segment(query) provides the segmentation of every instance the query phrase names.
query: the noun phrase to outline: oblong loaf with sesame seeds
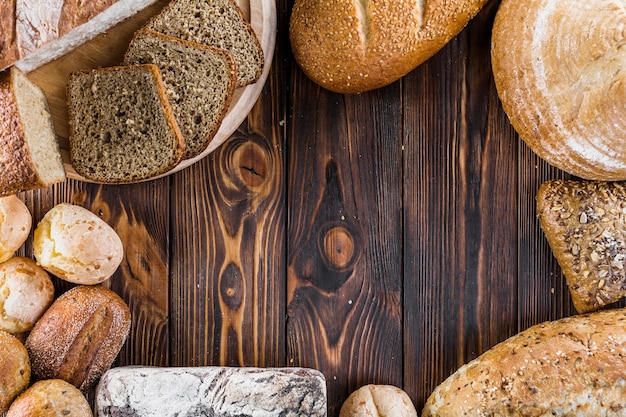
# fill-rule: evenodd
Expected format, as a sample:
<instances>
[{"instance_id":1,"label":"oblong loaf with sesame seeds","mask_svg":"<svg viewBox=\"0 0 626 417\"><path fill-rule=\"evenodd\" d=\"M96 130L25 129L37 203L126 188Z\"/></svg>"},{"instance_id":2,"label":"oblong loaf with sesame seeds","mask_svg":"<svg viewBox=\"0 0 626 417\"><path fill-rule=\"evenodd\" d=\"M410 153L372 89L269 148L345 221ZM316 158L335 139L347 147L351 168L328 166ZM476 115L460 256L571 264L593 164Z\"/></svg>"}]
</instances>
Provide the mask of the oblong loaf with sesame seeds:
<instances>
[{"instance_id":1,"label":"oblong loaf with sesame seeds","mask_svg":"<svg viewBox=\"0 0 626 417\"><path fill-rule=\"evenodd\" d=\"M387 85L402 77L432 56L463 29L488 1L486 0L380 0L376 1L362 0L295 0L290 21L290 40L295 59L308 77L326 89L341 93L359 93Z\"/></svg>"},{"instance_id":2,"label":"oblong loaf with sesame seeds","mask_svg":"<svg viewBox=\"0 0 626 417\"><path fill-rule=\"evenodd\" d=\"M428 399L421 416L575 416L626 416L626 309L621 308L580 315L535 325L500 343L460 368L437 387Z\"/></svg>"}]
</instances>

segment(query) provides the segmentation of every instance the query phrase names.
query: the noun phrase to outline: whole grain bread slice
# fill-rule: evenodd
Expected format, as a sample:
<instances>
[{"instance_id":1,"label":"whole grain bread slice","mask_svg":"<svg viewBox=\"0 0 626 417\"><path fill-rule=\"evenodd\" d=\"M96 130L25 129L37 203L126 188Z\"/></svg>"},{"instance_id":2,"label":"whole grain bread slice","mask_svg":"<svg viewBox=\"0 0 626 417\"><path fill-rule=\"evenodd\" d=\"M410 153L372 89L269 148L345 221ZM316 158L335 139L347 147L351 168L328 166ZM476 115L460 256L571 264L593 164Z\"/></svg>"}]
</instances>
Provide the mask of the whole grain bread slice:
<instances>
[{"instance_id":1,"label":"whole grain bread slice","mask_svg":"<svg viewBox=\"0 0 626 417\"><path fill-rule=\"evenodd\" d=\"M147 179L167 172L181 160L184 153L184 141L169 104L158 67L152 64L110 67L72 73L68 82L68 105L70 128L70 154L72 166L81 175L88 179L103 183L127 183Z\"/></svg>"},{"instance_id":2,"label":"whole grain bread slice","mask_svg":"<svg viewBox=\"0 0 626 417\"><path fill-rule=\"evenodd\" d=\"M237 65L237 72L238 76L237 87L241 87L255 82L260 76L263 70L264 62L264 54L259 41L253 29L234 0L174 0L147 23L146 28L171 36L206 45L213 46L229 51L232 55Z\"/></svg>"},{"instance_id":3,"label":"whole grain bread slice","mask_svg":"<svg viewBox=\"0 0 626 417\"><path fill-rule=\"evenodd\" d=\"M169 102L185 141L186 151L184 158L193 158L205 150L216 133L229 107L236 84L236 65L230 53L224 50L194 43L145 29L136 32L125 55L123 65L152 63L159 67Z\"/></svg>"}]
</instances>

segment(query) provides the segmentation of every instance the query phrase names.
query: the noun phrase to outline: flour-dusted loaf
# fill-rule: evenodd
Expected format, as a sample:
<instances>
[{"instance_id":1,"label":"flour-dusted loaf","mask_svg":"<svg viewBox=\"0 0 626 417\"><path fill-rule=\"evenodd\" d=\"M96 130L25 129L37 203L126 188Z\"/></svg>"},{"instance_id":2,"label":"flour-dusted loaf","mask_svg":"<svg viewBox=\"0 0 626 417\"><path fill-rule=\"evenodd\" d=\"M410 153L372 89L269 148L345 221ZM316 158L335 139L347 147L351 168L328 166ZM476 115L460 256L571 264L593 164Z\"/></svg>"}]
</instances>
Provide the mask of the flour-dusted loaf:
<instances>
[{"instance_id":1,"label":"flour-dusted loaf","mask_svg":"<svg viewBox=\"0 0 626 417\"><path fill-rule=\"evenodd\" d=\"M626 5L623 1L607 0L503 0L498 10L493 27L492 46L492 60L495 83L502 105L512 124L526 144L538 155L552 165L578 177L597 180L626 180L626 119L623 114L626 103L626 68L622 46L626 39L624 24L626 17Z\"/></svg>"},{"instance_id":2,"label":"flour-dusted loaf","mask_svg":"<svg viewBox=\"0 0 626 417\"><path fill-rule=\"evenodd\" d=\"M104 183L130 183L166 173L180 161L184 153L184 141L169 104L158 67L152 64L111 67L71 73L68 84L68 101L70 132L70 157L73 168L82 176L92 181Z\"/></svg>"},{"instance_id":3,"label":"flour-dusted loaf","mask_svg":"<svg viewBox=\"0 0 626 417\"><path fill-rule=\"evenodd\" d=\"M371 1L349 0L296 0L292 11L289 32L291 44L295 59L306 75L318 84L329 90L342 93L359 93L387 85L402 77L432 56L463 29L488 1L482 0L419 1L407 0L389 0Z\"/></svg>"},{"instance_id":4,"label":"flour-dusted loaf","mask_svg":"<svg viewBox=\"0 0 626 417\"><path fill-rule=\"evenodd\" d=\"M263 71L264 61L264 54L259 41L253 29L234 0L172 0L164 10L147 23L146 28L168 35L190 41L215 47L226 50L231 53L237 65L238 88L257 81Z\"/></svg>"},{"instance_id":5,"label":"flour-dusted loaf","mask_svg":"<svg viewBox=\"0 0 626 417\"><path fill-rule=\"evenodd\" d=\"M46 97L41 89L34 84L16 67L0 73L0 168L0 196L5 196L32 189L49 187L53 184L65 181L65 171Z\"/></svg>"},{"instance_id":6,"label":"flour-dusted loaf","mask_svg":"<svg viewBox=\"0 0 626 417\"><path fill-rule=\"evenodd\" d=\"M195 157L205 150L215 135L229 107L236 84L236 65L230 53L224 50L194 43L145 29L135 34L125 55L123 64L127 65L152 63L159 67L169 102L185 141L186 149L185 158Z\"/></svg>"},{"instance_id":7,"label":"flour-dusted loaf","mask_svg":"<svg viewBox=\"0 0 626 417\"><path fill-rule=\"evenodd\" d=\"M566 180L551 180L542 184L538 191L536 199L538 217L542 229L567 281L573 303L579 313L593 311L617 301L626 295L626 184L619 182L578 181Z\"/></svg>"},{"instance_id":8,"label":"flour-dusted loaf","mask_svg":"<svg viewBox=\"0 0 626 417\"><path fill-rule=\"evenodd\" d=\"M47 1L35 0L3 0L0 4L0 22L2 29L0 33L0 71L14 64L26 73L42 65L55 59L120 22L155 3L160 0L51 0Z\"/></svg>"},{"instance_id":9,"label":"flour-dusted loaf","mask_svg":"<svg viewBox=\"0 0 626 417\"><path fill-rule=\"evenodd\" d=\"M435 416L603 416L621 416L626 414L626 309L615 309L575 316L535 325L496 345L477 358L464 365L437 387L428 399L422 413L422 417Z\"/></svg>"},{"instance_id":10,"label":"flour-dusted loaf","mask_svg":"<svg viewBox=\"0 0 626 417\"><path fill-rule=\"evenodd\" d=\"M95 410L99 417L146 416L172 417L179 416L210 416L233 417L245 416L284 417L325 417L327 412L326 382L324 376L319 371L303 368L191 367L182 368L134 367L117 367L105 372L96 389Z\"/></svg>"}]
</instances>

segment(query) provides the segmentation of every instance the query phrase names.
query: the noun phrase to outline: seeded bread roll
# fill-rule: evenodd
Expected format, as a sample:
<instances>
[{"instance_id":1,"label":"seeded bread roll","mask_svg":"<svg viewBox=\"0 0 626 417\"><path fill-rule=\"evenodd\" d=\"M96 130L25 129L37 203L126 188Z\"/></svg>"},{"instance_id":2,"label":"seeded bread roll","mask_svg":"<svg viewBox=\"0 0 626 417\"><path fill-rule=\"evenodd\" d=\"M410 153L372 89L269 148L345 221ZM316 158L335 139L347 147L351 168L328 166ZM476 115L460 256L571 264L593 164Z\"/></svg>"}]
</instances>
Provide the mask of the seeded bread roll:
<instances>
[{"instance_id":1,"label":"seeded bread roll","mask_svg":"<svg viewBox=\"0 0 626 417\"><path fill-rule=\"evenodd\" d=\"M264 64L264 54L259 41L253 29L234 0L214 0L208 1L186 0L173 0L157 15L147 23L146 28L161 33L197 43L215 47L228 51L233 57L237 66L237 87L242 87L256 82L262 73Z\"/></svg>"},{"instance_id":2,"label":"seeded bread roll","mask_svg":"<svg viewBox=\"0 0 626 417\"><path fill-rule=\"evenodd\" d=\"M14 336L7 332L0 330L0 415L6 413L11 403L22 391L26 389L30 381L31 373L31 368L28 353L23 344Z\"/></svg>"},{"instance_id":3,"label":"seeded bread roll","mask_svg":"<svg viewBox=\"0 0 626 417\"><path fill-rule=\"evenodd\" d=\"M435 389L426 402L421 416L556 416L623 416L626 408L626 309L616 309L575 316L533 326L502 342L460 368Z\"/></svg>"},{"instance_id":4,"label":"seeded bread roll","mask_svg":"<svg viewBox=\"0 0 626 417\"><path fill-rule=\"evenodd\" d=\"M60 379L52 379L50 380L37 381L18 397L11 405L5 417L93 417L90 406L85 397L76 387Z\"/></svg>"},{"instance_id":5,"label":"seeded bread roll","mask_svg":"<svg viewBox=\"0 0 626 417\"><path fill-rule=\"evenodd\" d=\"M17 68L13 67L7 71L0 73L0 143L0 168L0 196L12 195L22 191L48 187L53 184L65 181L66 176L47 101L43 91L35 85Z\"/></svg>"},{"instance_id":6,"label":"seeded bread roll","mask_svg":"<svg viewBox=\"0 0 626 417\"><path fill-rule=\"evenodd\" d=\"M21 257L14 257L0 264L0 329L14 334L29 331L52 303L54 298L54 286L46 271L37 265L32 259Z\"/></svg>"},{"instance_id":7,"label":"seeded bread roll","mask_svg":"<svg viewBox=\"0 0 626 417\"><path fill-rule=\"evenodd\" d=\"M151 63L157 65L161 73L168 99L179 127L184 137L186 150L184 158L188 159L197 156L205 150L217 132L230 104L237 80L236 65L230 53L221 49L193 43L144 29L137 32L132 40L124 58L124 65Z\"/></svg>"},{"instance_id":8,"label":"seeded bread roll","mask_svg":"<svg viewBox=\"0 0 626 417\"><path fill-rule=\"evenodd\" d=\"M339 417L359 417L363 416L374 417L383 417L387 416L400 417L417 417L417 412L408 394L399 388L391 385L376 385L372 384L363 386L352 393L343 404L341 408Z\"/></svg>"},{"instance_id":9,"label":"seeded bread roll","mask_svg":"<svg viewBox=\"0 0 626 417\"><path fill-rule=\"evenodd\" d=\"M113 363L125 341L129 332L131 321L129 308L123 300L114 292L101 286L76 286L59 297L36 324L26 340L25 345L30 355L33 375L38 379L62 379L72 384L84 392L95 386L100 377Z\"/></svg>"},{"instance_id":10,"label":"seeded bread roll","mask_svg":"<svg viewBox=\"0 0 626 417\"><path fill-rule=\"evenodd\" d=\"M112 227L92 212L80 206L64 203L60 203L47 212L39 223L34 233L33 244L33 251L38 263L45 269L59 278L74 283L88 285L99 284L112 276L120 265L124 255L124 250L122 242L119 236Z\"/></svg>"},{"instance_id":11,"label":"seeded bread roll","mask_svg":"<svg viewBox=\"0 0 626 417\"><path fill-rule=\"evenodd\" d=\"M367 2L356 0L295 0L291 16L289 34L294 57L306 75L324 88L338 93L358 93L382 87L397 80L431 57L463 29L487 2L486 0L454 0L442 1L384 0Z\"/></svg>"},{"instance_id":12,"label":"seeded bread roll","mask_svg":"<svg viewBox=\"0 0 626 417\"><path fill-rule=\"evenodd\" d=\"M538 217L542 229L567 281L574 306L579 313L594 311L619 300L626 295L626 188L625 184L616 182L574 181L553 180L545 182L540 188L536 196Z\"/></svg>"},{"instance_id":13,"label":"seeded bread roll","mask_svg":"<svg viewBox=\"0 0 626 417\"><path fill-rule=\"evenodd\" d=\"M596 180L626 180L626 119L623 114L626 103L626 69L622 47L626 38L624 23L626 16L626 6L623 1L607 0L504 0L500 5L493 25L492 48L492 61L495 84L503 106L513 126L527 145L548 163L578 177Z\"/></svg>"},{"instance_id":14,"label":"seeded bread roll","mask_svg":"<svg viewBox=\"0 0 626 417\"><path fill-rule=\"evenodd\" d=\"M68 104L70 131L69 141L71 164L80 175L95 182L106 183L129 183L147 179L167 172L180 162L184 153L184 141L169 104L158 68L152 64L145 65L110 67L70 74L68 85Z\"/></svg>"},{"instance_id":15,"label":"seeded bread roll","mask_svg":"<svg viewBox=\"0 0 626 417\"><path fill-rule=\"evenodd\" d=\"M32 226L32 217L30 212L22 200L14 195L4 197L0 197L0 262L4 262L13 256L16 251L20 248L29 236Z\"/></svg>"}]
</instances>

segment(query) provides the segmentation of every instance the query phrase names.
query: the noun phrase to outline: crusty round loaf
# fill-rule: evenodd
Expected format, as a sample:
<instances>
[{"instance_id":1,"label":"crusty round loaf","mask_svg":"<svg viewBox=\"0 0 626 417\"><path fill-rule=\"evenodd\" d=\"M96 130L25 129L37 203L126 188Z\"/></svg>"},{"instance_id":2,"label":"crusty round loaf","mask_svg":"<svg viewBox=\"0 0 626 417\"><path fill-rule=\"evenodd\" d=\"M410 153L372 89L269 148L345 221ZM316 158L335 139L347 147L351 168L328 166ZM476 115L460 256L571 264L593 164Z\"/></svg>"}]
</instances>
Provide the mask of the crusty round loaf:
<instances>
[{"instance_id":1,"label":"crusty round loaf","mask_svg":"<svg viewBox=\"0 0 626 417\"><path fill-rule=\"evenodd\" d=\"M15 195L11 195L4 197L0 197L0 262L4 262L13 256L16 251L23 245L30 233L32 225L32 217L30 212L22 200Z\"/></svg>"},{"instance_id":2,"label":"crusty round loaf","mask_svg":"<svg viewBox=\"0 0 626 417\"><path fill-rule=\"evenodd\" d=\"M499 8L493 26L492 49L492 63L495 82L503 107L513 126L528 146L548 163L569 173L586 179L605 180L626 180L626 119L623 114L626 103L626 68L622 46L626 38L624 23L626 16L626 6L623 1L607 0L503 0Z\"/></svg>"},{"instance_id":3,"label":"crusty round loaf","mask_svg":"<svg viewBox=\"0 0 626 417\"><path fill-rule=\"evenodd\" d=\"M38 381L31 386L18 397L11 405L5 417L92 417L93 415L89 404L84 395L74 386L60 379L45 380Z\"/></svg>"},{"instance_id":4,"label":"crusty round loaf","mask_svg":"<svg viewBox=\"0 0 626 417\"><path fill-rule=\"evenodd\" d=\"M341 408L339 417L359 417L363 416L380 417L390 416L397 417L417 417L417 412L410 398L406 392L399 388L391 385L379 385L371 384L363 386L352 393L343 404Z\"/></svg>"},{"instance_id":5,"label":"crusty round loaf","mask_svg":"<svg viewBox=\"0 0 626 417\"><path fill-rule=\"evenodd\" d=\"M488 0L460 0L438 1L384 0L365 2L357 0L295 0L290 21L290 40L295 59L307 76L326 89L341 93L359 93L387 85L402 77L432 56L463 29Z\"/></svg>"},{"instance_id":6,"label":"crusty round loaf","mask_svg":"<svg viewBox=\"0 0 626 417\"><path fill-rule=\"evenodd\" d=\"M47 272L36 264L34 260L22 257L14 257L0 264L0 329L13 333L21 333L31 330L35 323L43 314L53 301L54 297L54 286Z\"/></svg>"},{"instance_id":7,"label":"crusty round loaf","mask_svg":"<svg viewBox=\"0 0 626 417\"><path fill-rule=\"evenodd\" d=\"M607 416L625 415L626 409L626 309L615 309L574 316L533 326L502 342L460 368L435 389L425 404L422 417L433 416Z\"/></svg>"},{"instance_id":8,"label":"crusty round loaf","mask_svg":"<svg viewBox=\"0 0 626 417\"><path fill-rule=\"evenodd\" d=\"M36 324L26 340L25 345L30 356L33 375L38 379L62 379L72 384L84 392L94 386L100 377L112 364L126 340L130 328L131 318L128 306L116 293L99 285L94 286L77 286L62 294L50 307Z\"/></svg>"},{"instance_id":9,"label":"crusty round loaf","mask_svg":"<svg viewBox=\"0 0 626 417\"><path fill-rule=\"evenodd\" d=\"M51 273L64 280L79 284L91 285L100 283L109 278L117 269L122 261L124 252L121 240L113 228L100 218L90 211L80 206L64 203L57 205L47 212L35 229L33 243L34 256L42 267Z\"/></svg>"},{"instance_id":10,"label":"crusty round loaf","mask_svg":"<svg viewBox=\"0 0 626 417\"><path fill-rule=\"evenodd\" d=\"M27 350L19 339L7 332L0 330L0 415L6 412L12 402L22 391L26 389L30 381L31 371L30 362Z\"/></svg>"}]
</instances>

